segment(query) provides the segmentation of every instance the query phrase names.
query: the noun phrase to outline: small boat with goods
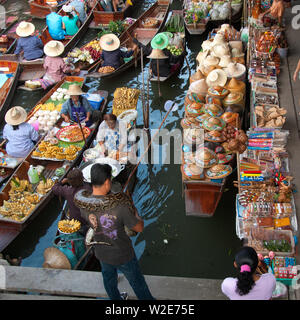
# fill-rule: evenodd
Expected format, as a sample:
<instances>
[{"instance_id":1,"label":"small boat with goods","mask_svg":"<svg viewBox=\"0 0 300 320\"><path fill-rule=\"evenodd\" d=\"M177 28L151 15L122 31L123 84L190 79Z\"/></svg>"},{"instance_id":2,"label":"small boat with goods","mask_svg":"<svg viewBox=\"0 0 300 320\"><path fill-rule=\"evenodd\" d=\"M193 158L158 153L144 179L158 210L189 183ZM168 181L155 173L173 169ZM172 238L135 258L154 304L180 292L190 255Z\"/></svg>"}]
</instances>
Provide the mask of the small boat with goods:
<instances>
[{"instance_id":1,"label":"small boat with goods","mask_svg":"<svg viewBox=\"0 0 300 320\"><path fill-rule=\"evenodd\" d=\"M166 21L170 6L169 1L157 1L135 22L119 37L120 41L120 45L122 50L127 50L127 48L131 46L134 37L141 43L146 46L149 45L152 39L155 35L161 31ZM108 78L117 76L122 73L126 70L138 63L141 57L141 52L139 49L134 55L126 60L119 68L115 69L111 67L101 67L101 60L95 65L92 68L88 69L88 77L99 78Z\"/></svg>"},{"instance_id":2,"label":"small boat with goods","mask_svg":"<svg viewBox=\"0 0 300 320\"><path fill-rule=\"evenodd\" d=\"M62 126L63 122L59 115L59 118L47 134L42 135L35 147L21 163L12 176L4 186L0 195L0 251L4 250L24 229L35 217L41 213L53 195L51 191L55 181L62 180L73 167L79 164L84 151L90 144L94 138L100 123L100 118L95 124L93 129L76 125ZM65 90L72 83L82 84L85 79L76 77L71 77L56 89ZM45 109L45 105L38 106L30 113L28 122L35 117L41 117L39 111L49 111ZM102 103L102 107L106 105L108 93L105 91L98 92L103 98ZM52 115L56 114L58 107L54 105L54 110L50 111ZM51 102L47 102L48 106L49 108Z\"/></svg>"},{"instance_id":3,"label":"small boat with goods","mask_svg":"<svg viewBox=\"0 0 300 320\"><path fill-rule=\"evenodd\" d=\"M165 77L159 76L159 77L152 75L149 81L155 82L159 81L164 82L171 78L175 75L179 73L184 63L184 57L186 49L186 37L184 21L183 14L183 10L173 10L169 18L166 23L165 27L164 27L162 32L166 32L168 36L171 43L167 46L167 50L168 50L175 56L176 60L176 64L179 64L176 69L172 70L175 66L171 64L171 71L169 75Z\"/></svg>"},{"instance_id":4,"label":"small boat with goods","mask_svg":"<svg viewBox=\"0 0 300 320\"><path fill-rule=\"evenodd\" d=\"M31 0L29 1L30 11L30 15L35 18L40 19L45 19L47 15L51 13L51 10L50 5L52 5L56 4L56 8L61 9L62 6L68 2L69 2L69 0L59 1L36 0Z\"/></svg>"}]
</instances>

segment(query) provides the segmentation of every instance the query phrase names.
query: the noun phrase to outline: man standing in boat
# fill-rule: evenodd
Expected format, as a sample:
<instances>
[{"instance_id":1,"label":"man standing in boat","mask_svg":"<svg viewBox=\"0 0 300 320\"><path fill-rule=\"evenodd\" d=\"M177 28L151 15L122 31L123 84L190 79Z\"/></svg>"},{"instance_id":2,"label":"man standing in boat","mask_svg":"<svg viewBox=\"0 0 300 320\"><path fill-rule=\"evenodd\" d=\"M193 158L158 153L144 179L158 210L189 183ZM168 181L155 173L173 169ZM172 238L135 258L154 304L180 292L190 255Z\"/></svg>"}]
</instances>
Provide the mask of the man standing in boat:
<instances>
[{"instance_id":1,"label":"man standing in boat","mask_svg":"<svg viewBox=\"0 0 300 320\"><path fill-rule=\"evenodd\" d=\"M130 283L138 299L143 300L154 300L147 285L144 277L141 272L131 241L125 230L125 226L129 229L138 232L142 232L144 227L144 222L139 216L129 196L122 192L118 193L111 193L112 181L111 183L112 170L109 165L96 163L91 167L91 176L92 192L84 191L80 191L75 195L74 202L76 206L80 208L82 217L90 222L90 224L94 230L94 240L102 243L95 245L95 254L101 265L104 286L108 295L111 300L122 300L126 298L125 293L122 297L118 289L118 270L122 272Z\"/></svg>"}]
</instances>

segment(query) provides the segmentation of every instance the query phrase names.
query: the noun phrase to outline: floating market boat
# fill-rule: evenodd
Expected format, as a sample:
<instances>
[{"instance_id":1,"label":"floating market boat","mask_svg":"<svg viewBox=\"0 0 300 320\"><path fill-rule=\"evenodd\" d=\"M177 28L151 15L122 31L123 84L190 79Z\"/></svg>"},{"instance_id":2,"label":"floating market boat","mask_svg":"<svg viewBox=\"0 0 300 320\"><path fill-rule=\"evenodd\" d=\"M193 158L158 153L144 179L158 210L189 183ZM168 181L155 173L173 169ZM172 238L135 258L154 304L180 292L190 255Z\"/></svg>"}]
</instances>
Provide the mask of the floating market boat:
<instances>
[{"instance_id":1,"label":"floating market boat","mask_svg":"<svg viewBox=\"0 0 300 320\"><path fill-rule=\"evenodd\" d=\"M46 0L31 0L29 1L30 11L30 15L35 18L41 19L45 19L47 15L51 13L50 5L48 4ZM63 1L59 1L58 5L57 3L57 8L61 9L60 8L70 0L67 0Z\"/></svg>"},{"instance_id":2,"label":"floating market boat","mask_svg":"<svg viewBox=\"0 0 300 320\"><path fill-rule=\"evenodd\" d=\"M22 68L22 72L19 78L19 82L23 82L27 80L31 80L41 78L45 73L43 66L44 59L38 59L33 61L23 61L25 60L20 61ZM65 47L63 55L64 57L70 51L83 36L87 30L93 18L93 13L96 8L100 6L97 2L93 8L90 11L85 21L81 26L78 31L74 36L68 36L63 40L61 40ZM47 27L45 27L40 37L44 44L44 45L48 42L52 40ZM13 54L7 54L0 57L0 60L9 60L18 61L18 57ZM62 9L58 12L61 16L65 14ZM11 51L15 49L15 45L11 50Z\"/></svg>"},{"instance_id":3,"label":"floating market boat","mask_svg":"<svg viewBox=\"0 0 300 320\"><path fill-rule=\"evenodd\" d=\"M194 2L189 0L185 0L183 4L184 18L185 27L190 35L199 35L203 34L206 30L207 24L209 20L208 11L208 7L207 8L202 8L202 10L198 10L197 8L194 8ZM209 6L207 2L202 5L207 6ZM200 15L205 15L206 12L206 16L203 16L203 18L200 18Z\"/></svg>"},{"instance_id":4,"label":"floating market boat","mask_svg":"<svg viewBox=\"0 0 300 320\"><path fill-rule=\"evenodd\" d=\"M5 115L9 107L15 92L20 72L20 65L18 62L10 61L0 61L0 66L1 74L2 74L4 78L3 83L0 88L0 121L3 122L4 118Z\"/></svg>"},{"instance_id":5,"label":"floating market boat","mask_svg":"<svg viewBox=\"0 0 300 320\"><path fill-rule=\"evenodd\" d=\"M153 37L162 30L168 15L170 5L168 1L157 1L135 22L120 36L121 47L125 47L129 45L133 38L134 37L145 46L149 45ZM126 70L131 67L135 64L139 63L140 57L140 51L138 51L137 54L127 61L117 69L111 72L103 73L97 72L101 66L101 61L88 70L88 76L95 78L107 78L116 76L122 73Z\"/></svg>"},{"instance_id":6,"label":"floating market boat","mask_svg":"<svg viewBox=\"0 0 300 320\"><path fill-rule=\"evenodd\" d=\"M13 175L5 185L0 196L0 249L1 251L7 247L37 215L39 215L53 196L51 189L54 183L52 179L55 176L62 180L73 167L79 164L81 158L84 151L90 144L94 138L98 127L101 121L98 121L94 129L85 131L85 136L87 131L89 134L86 138L86 142L80 141L80 146L70 145L63 150L68 154L64 156L67 158L70 150L78 150L72 156L73 160L60 159L62 160L55 159L49 160L37 159L36 154L41 146L46 143L44 137L40 139L36 146L19 166ZM38 168L42 171L41 175L42 179L38 182L34 184L29 183L28 171L31 165ZM106 105L108 93L105 91L98 92L105 98L101 104ZM74 77L71 80L79 81L78 77ZM60 129L60 120L56 126ZM9 199L14 200L16 201L9 201ZM84 137L81 134L81 139Z\"/></svg>"},{"instance_id":7,"label":"floating market boat","mask_svg":"<svg viewBox=\"0 0 300 320\"><path fill-rule=\"evenodd\" d=\"M162 82L166 81L178 73L179 73L184 63L184 56L186 48L186 36L184 23L183 12L182 10L173 10L163 30L163 32L168 32L172 33L172 37L170 38L174 38L178 34L182 40L182 50L183 50L180 56L181 56L179 62L178 62L180 65L175 71L171 72L168 76L164 77L160 76L159 81ZM150 81L154 82L158 81L158 77L153 75L150 79Z\"/></svg>"},{"instance_id":8,"label":"floating market boat","mask_svg":"<svg viewBox=\"0 0 300 320\"><path fill-rule=\"evenodd\" d=\"M11 27L17 23L18 19L18 17L16 16L10 16L6 18L6 27L4 29L0 29L0 37L3 34L7 33Z\"/></svg>"},{"instance_id":9,"label":"floating market boat","mask_svg":"<svg viewBox=\"0 0 300 320\"><path fill-rule=\"evenodd\" d=\"M104 11L104 10L101 5L98 6L94 12L94 18L91 24L91 28L100 28L103 26L108 25L110 21L114 21L123 20L127 17L132 13L135 2L134 0L131 0L132 4L133 5L129 5L125 6L121 11L114 12L116 11L109 12L111 11Z\"/></svg>"}]
</instances>

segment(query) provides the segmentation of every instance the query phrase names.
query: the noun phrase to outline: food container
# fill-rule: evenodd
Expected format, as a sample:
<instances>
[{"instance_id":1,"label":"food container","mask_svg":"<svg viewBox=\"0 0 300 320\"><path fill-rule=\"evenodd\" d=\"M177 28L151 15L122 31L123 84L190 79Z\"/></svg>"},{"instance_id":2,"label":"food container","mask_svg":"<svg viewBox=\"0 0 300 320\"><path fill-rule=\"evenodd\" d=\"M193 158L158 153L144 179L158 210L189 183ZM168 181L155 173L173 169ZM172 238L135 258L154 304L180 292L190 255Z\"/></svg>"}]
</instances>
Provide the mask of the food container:
<instances>
[{"instance_id":1,"label":"food container","mask_svg":"<svg viewBox=\"0 0 300 320\"><path fill-rule=\"evenodd\" d=\"M83 154L83 161L87 162L89 161L93 161L97 159L97 158L101 158L105 156L104 155L101 151L96 149L97 148L90 148L86 150L85 150Z\"/></svg>"}]
</instances>

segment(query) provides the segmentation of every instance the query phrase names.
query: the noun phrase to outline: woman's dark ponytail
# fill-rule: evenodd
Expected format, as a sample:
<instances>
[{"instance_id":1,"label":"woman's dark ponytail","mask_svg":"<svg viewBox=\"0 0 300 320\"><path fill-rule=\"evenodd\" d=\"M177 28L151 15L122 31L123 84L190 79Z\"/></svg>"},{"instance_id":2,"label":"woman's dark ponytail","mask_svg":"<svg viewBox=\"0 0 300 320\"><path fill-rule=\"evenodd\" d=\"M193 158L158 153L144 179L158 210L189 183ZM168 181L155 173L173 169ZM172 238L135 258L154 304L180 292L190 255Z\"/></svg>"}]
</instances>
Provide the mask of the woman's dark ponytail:
<instances>
[{"instance_id":1,"label":"woman's dark ponytail","mask_svg":"<svg viewBox=\"0 0 300 320\"><path fill-rule=\"evenodd\" d=\"M251 247L244 247L235 255L235 260L237 267L238 271L237 282L237 291L239 295L245 295L249 293L255 284L255 282L253 279L253 275L255 272L258 265L258 259L256 251Z\"/></svg>"}]
</instances>

